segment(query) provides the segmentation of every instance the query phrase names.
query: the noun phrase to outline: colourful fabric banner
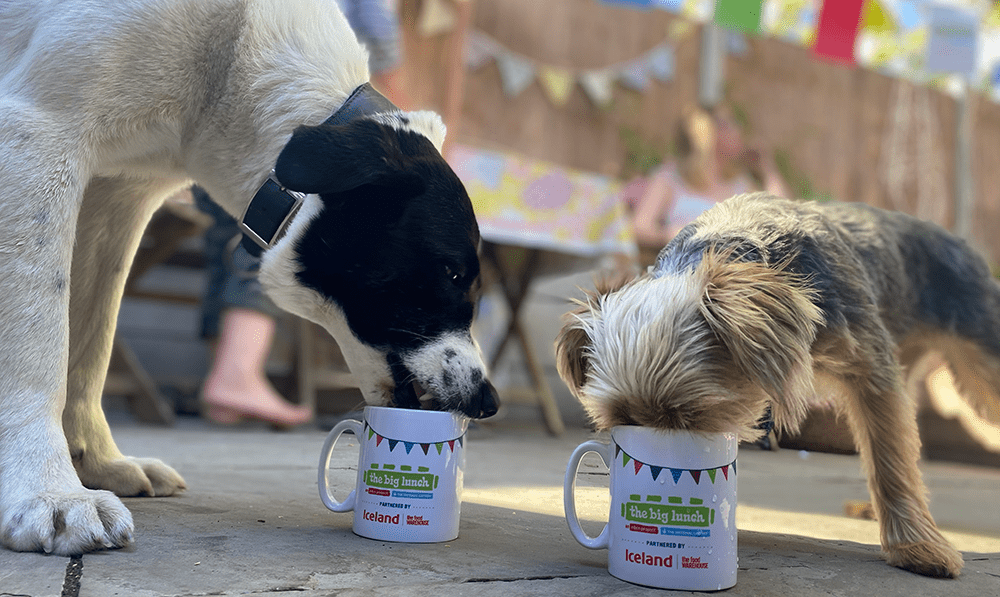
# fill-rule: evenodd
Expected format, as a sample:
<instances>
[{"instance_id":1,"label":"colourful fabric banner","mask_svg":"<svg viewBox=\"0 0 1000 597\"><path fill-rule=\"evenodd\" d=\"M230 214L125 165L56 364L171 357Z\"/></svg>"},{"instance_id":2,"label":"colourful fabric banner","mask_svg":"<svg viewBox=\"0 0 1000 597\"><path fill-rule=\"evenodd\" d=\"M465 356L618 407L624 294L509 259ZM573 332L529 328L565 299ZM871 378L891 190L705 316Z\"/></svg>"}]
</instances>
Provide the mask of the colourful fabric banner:
<instances>
[{"instance_id":1,"label":"colourful fabric banner","mask_svg":"<svg viewBox=\"0 0 1000 597\"><path fill-rule=\"evenodd\" d=\"M580 74L579 81L581 87L594 104L600 107L606 107L612 102L613 96L613 87L615 75L609 71L589 71Z\"/></svg>"},{"instance_id":2,"label":"colourful fabric banner","mask_svg":"<svg viewBox=\"0 0 1000 597\"><path fill-rule=\"evenodd\" d=\"M650 51L647 56L647 62L649 73L658 80L665 83L669 82L673 79L675 70L675 62L673 49L670 45L663 44Z\"/></svg>"},{"instance_id":3,"label":"colourful fabric banner","mask_svg":"<svg viewBox=\"0 0 1000 597\"><path fill-rule=\"evenodd\" d=\"M652 6L653 0L599 0L601 4L604 4L614 6L623 6L633 8L638 8L647 9Z\"/></svg>"},{"instance_id":4,"label":"colourful fabric banner","mask_svg":"<svg viewBox=\"0 0 1000 597\"><path fill-rule=\"evenodd\" d=\"M812 0L769 0L765 6L762 22L762 29L772 35L804 45L811 46L815 33L817 17L817 7Z\"/></svg>"},{"instance_id":5,"label":"colourful fabric banner","mask_svg":"<svg viewBox=\"0 0 1000 597\"><path fill-rule=\"evenodd\" d=\"M543 91L554 105L562 106L567 103L577 82L595 105L605 107L612 102L613 84L617 82L633 90L642 92L648 88L652 79L665 83L672 81L675 69L674 51L670 43L664 42L631 60L597 69L577 69L544 64L507 49L500 43L480 31L471 31L466 41L465 54L465 65L471 70L477 70L493 59L497 64L503 90L508 97L517 97L537 79Z\"/></svg>"},{"instance_id":6,"label":"colourful fabric banner","mask_svg":"<svg viewBox=\"0 0 1000 597\"><path fill-rule=\"evenodd\" d=\"M539 70L539 81L542 83L542 87L550 101L557 106L562 106L566 104L573 89L574 79L572 73L564 69L553 67L541 67Z\"/></svg>"},{"instance_id":7,"label":"colourful fabric banner","mask_svg":"<svg viewBox=\"0 0 1000 597\"><path fill-rule=\"evenodd\" d=\"M929 26L929 36L925 66L927 71L933 73L957 73L968 76L974 73L976 66L976 51L978 31L978 23L975 16L958 9L939 5L928 6Z\"/></svg>"},{"instance_id":8,"label":"colourful fabric banner","mask_svg":"<svg viewBox=\"0 0 1000 597\"><path fill-rule=\"evenodd\" d=\"M516 97L530 85L535 77L534 65L528 60L512 54L496 55L497 64L500 71L504 93L509 97Z\"/></svg>"},{"instance_id":9,"label":"colourful fabric banner","mask_svg":"<svg viewBox=\"0 0 1000 597\"><path fill-rule=\"evenodd\" d=\"M635 61L621 70L619 76L619 81L625 86L633 90L643 92L649 85L650 81L648 65L645 60L640 59Z\"/></svg>"},{"instance_id":10,"label":"colourful fabric banner","mask_svg":"<svg viewBox=\"0 0 1000 597\"><path fill-rule=\"evenodd\" d=\"M715 11L715 21L720 27L749 34L755 34L760 31L762 10L762 0L716 0Z\"/></svg>"},{"instance_id":11,"label":"colourful fabric banner","mask_svg":"<svg viewBox=\"0 0 1000 597\"><path fill-rule=\"evenodd\" d=\"M816 55L849 65L855 65L854 52L854 47L861 21L863 4L865 0L826 0L821 9L815 43L813 49Z\"/></svg>"}]
</instances>

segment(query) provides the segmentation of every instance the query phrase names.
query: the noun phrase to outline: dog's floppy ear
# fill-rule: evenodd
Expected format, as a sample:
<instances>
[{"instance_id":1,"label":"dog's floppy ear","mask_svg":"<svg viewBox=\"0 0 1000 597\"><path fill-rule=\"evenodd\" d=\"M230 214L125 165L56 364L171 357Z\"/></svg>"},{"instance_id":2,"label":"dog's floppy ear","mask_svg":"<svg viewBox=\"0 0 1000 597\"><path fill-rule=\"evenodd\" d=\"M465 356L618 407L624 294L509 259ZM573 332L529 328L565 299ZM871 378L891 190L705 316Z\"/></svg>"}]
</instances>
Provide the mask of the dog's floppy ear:
<instances>
[{"instance_id":1,"label":"dog's floppy ear","mask_svg":"<svg viewBox=\"0 0 1000 597\"><path fill-rule=\"evenodd\" d=\"M725 254L707 252L698 267L707 282L700 308L703 316L740 371L753 383L775 398L772 405L776 422L786 429L795 429L805 415L806 402L813 392L811 346L823 321L822 311L815 303L816 294L803 277L787 270L788 261L772 266L753 261L735 261Z\"/></svg>"},{"instance_id":2,"label":"dog's floppy ear","mask_svg":"<svg viewBox=\"0 0 1000 597\"><path fill-rule=\"evenodd\" d=\"M383 184L400 183L403 187L423 184L421 179L404 166L404 159L398 145L393 138L395 132L380 124L370 120L362 120L343 125L299 126L279 156L275 168L275 173L279 181L290 189L305 193L332 193L350 190L365 184Z\"/></svg>"},{"instance_id":3,"label":"dog's floppy ear","mask_svg":"<svg viewBox=\"0 0 1000 597\"><path fill-rule=\"evenodd\" d=\"M589 306L582 306L577 309L563 316L563 326L558 335L555 342L556 363L558 373L574 396L579 397L581 389L586 382L589 367L587 354L591 343L589 336L583 324L582 318L592 316Z\"/></svg>"},{"instance_id":4,"label":"dog's floppy ear","mask_svg":"<svg viewBox=\"0 0 1000 597\"><path fill-rule=\"evenodd\" d=\"M557 372L575 396L580 397L580 392L587 379L589 368L588 352L592 343L588 330L589 325L599 314L602 297L620 289L636 278L635 272L627 271L621 271L595 278L595 292L588 291L584 300L576 301L579 307L563 316L563 326L556 339L555 345Z\"/></svg>"}]
</instances>

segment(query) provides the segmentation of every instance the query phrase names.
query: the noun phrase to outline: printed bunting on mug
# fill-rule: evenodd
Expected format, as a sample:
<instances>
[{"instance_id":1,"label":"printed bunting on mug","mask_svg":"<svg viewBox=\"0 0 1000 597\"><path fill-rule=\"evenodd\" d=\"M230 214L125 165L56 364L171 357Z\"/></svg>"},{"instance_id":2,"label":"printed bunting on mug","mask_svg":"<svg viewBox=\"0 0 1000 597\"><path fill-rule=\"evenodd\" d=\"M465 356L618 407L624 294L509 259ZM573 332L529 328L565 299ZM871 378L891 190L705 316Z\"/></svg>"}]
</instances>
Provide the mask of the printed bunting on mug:
<instances>
[{"instance_id":1,"label":"printed bunting on mug","mask_svg":"<svg viewBox=\"0 0 1000 597\"><path fill-rule=\"evenodd\" d=\"M388 441L389 451L392 452L401 442L407 454L409 454L414 446L419 446L425 455L429 455L429 450L433 446L439 455L442 454L444 446L447 444L450 450L454 453L456 441L460 447L464 447L464 435L452 440L448 440L439 442L412 442L388 438L376 431L365 421L363 424L363 431L362 436L366 435L369 442L374 436L376 445L379 446L383 440Z\"/></svg>"},{"instance_id":2,"label":"printed bunting on mug","mask_svg":"<svg viewBox=\"0 0 1000 597\"><path fill-rule=\"evenodd\" d=\"M724 478L728 482L730 470L734 476L736 472L736 459L729 464L707 469L692 469L657 466L642 462L636 459L623 450L619 444L615 443L615 463L621 454L621 466L626 468L631 462L634 474L638 475L642 467L648 467L653 480L657 480L663 469L669 470L674 483L677 484L684 474L688 473L696 485L700 483L702 473L706 473L711 483L715 484L718 472L721 471Z\"/></svg>"}]
</instances>

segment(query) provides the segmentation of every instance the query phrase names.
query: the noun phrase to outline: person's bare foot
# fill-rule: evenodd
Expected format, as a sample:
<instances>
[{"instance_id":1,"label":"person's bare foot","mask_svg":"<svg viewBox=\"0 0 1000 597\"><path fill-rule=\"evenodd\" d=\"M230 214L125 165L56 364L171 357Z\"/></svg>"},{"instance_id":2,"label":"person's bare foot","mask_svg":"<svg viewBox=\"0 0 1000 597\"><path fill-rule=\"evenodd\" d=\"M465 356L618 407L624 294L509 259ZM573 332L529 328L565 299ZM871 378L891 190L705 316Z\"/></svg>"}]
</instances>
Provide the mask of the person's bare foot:
<instances>
[{"instance_id":1,"label":"person's bare foot","mask_svg":"<svg viewBox=\"0 0 1000 597\"><path fill-rule=\"evenodd\" d=\"M313 416L311 409L288 402L275 390L264 373L264 368L274 332L275 322L270 316L250 309L235 308L224 314L222 329L213 365L202 388L203 415L214 422L227 425L237 424L244 419L253 419L267 422L279 427L291 427L309 422Z\"/></svg>"},{"instance_id":2,"label":"person's bare foot","mask_svg":"<svg viewBox=\"0 0 1000 597\"><path fill-rule=\"evenodd\" d=\"M292 427L309 422L313 417L311 409L298 405L292 404L281 397L270 387L247 390L214 387L207 381L202 396L204 407L204 415L213 422L224 425L233 425L248 419L263 421L281 427Z\"/></svg>"}]
</instances>

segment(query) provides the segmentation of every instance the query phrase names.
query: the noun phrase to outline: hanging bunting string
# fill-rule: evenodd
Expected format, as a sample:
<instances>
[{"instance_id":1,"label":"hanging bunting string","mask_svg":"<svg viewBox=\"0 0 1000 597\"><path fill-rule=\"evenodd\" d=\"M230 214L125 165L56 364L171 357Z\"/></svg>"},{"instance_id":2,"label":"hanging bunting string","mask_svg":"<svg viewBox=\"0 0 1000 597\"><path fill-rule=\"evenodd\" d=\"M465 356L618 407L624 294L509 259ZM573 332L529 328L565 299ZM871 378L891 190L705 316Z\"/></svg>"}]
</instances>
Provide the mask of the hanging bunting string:
<instances>
[{"instance_id":1,"label":"hanging bunting string","mask_svg":"<svg viewBox=\"0 0 1000 597\"><path fill-rule=\"evenodd\" d=\"M621 466L626 467L631 463L635 475L639 474L643 467L648 467L653 480L657 480L661 473L665 470L669 471L674 483L677 484L684 474L688 473L697 485L702 478L702 472L707 475L711 483L715 484L719 472L721 472L724 479L728 482L730 474L736 475L736 462L735 458L731 463L717 467L702 469L693 469L658 466L642 462L636 459L623 450L619 444L615 443L615 452L614 461L618 462L621 455Z\"/></svg>"},{"instance_id":2,"label":"hanging bunting string","mask_svg":"<svg viewBox=\"0 0 1000 597\"><path fill-rule=\"evenodd\" d=\"M501 78L504 93L510 97L516 97L537 79L546 95L554 105L562 106L568 101L574 84L578 83L593 103L601 107L608 105L612 101L611 87L615 81L635 91L644 91L653 79L666 83L673 79L675 69L674 48L665 40L637 58L594 69L575 69L545 64L509 49L482 31L474 30L468 34L465 52L465 65L472 70L477 70L492 60L496 62Z\"/></svg>"},{"instance_id":3,"label":"hanging bunting string","mask_svg":"<svg viewBox=\"0 0 1000 597\"><path fill-rule=\"evenodd\" d=\"M388 441L389 451L392 452L401 443L408 455L415 446L419 446L425 455L429 454L431 447L435 449L439 455L442 454L445 444L453 453L456 442L460 447L464 447L464 434L454 439L437 442L412 442L389 438L377 432L371 427L367 421L364 421L363 430L363 434L369 441L375 439L376 446L380 445L382 441Z\"/></svg>"}]
</instances>

